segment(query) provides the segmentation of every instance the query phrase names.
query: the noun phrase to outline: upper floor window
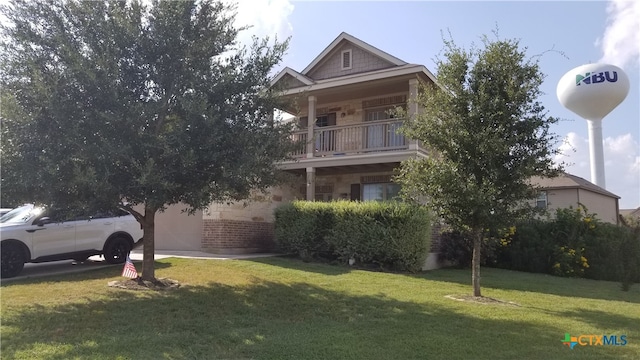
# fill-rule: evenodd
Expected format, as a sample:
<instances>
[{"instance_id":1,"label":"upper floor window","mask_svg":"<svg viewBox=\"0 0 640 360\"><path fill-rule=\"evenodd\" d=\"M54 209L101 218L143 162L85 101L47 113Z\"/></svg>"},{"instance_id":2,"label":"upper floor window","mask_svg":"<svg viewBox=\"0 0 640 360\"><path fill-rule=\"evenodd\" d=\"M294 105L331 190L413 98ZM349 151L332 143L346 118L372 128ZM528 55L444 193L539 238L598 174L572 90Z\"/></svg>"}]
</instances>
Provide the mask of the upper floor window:
<instances>
[{"instance_id":1,"label":"upper floor window","mask_svg":"<svg viewBox=\"0 0 640 360\"><path fill-rule=\"evenodd\" d=\"M352 52L349 48L349 50L346 50L342 51L341 56L341 70L347 70L352 69Z\"/></svg>"},{"instance_id":2,"label":"upper floor window","mask_svg":"<svg viewBox=\"0 0 640 360\"><path fill-rule=\"evenodd\" d=\"M547 209L548 202L547 193L546 191L540 191L538 194L536 201L536 208L543 209Z\"/></svg>"},{"instance_id":3,"label":"upper floor window","mask_svg":"<svg viewBox=\"0 0 640 360\"><path fill-rule=\"evenodd\" d=\"M395 115L393 111L395 107L393 106L382 107L369 109L365 110L365 121L371 121L391 119L395 117Z\"/></svg>"}]
</instances>

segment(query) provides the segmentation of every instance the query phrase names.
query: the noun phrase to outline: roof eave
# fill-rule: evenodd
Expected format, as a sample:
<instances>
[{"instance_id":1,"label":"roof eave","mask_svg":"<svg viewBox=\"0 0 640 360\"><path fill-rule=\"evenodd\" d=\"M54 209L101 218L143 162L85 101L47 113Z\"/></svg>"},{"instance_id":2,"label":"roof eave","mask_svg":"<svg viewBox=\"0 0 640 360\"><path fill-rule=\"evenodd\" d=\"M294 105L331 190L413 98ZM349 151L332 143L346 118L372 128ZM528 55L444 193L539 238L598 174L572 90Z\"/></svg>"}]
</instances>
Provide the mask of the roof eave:
<instances>
[{"instance_id":1,"label":"roof eave","mask_svg":"<svg viewBox=\"0 0 640 360\"><path fill-rule=\"evenodd\" d=\"M414 74L422 74L433 81L435 80L431 78L432 74L422 65L416 65L407 67L386 69L374 72L351 75L338 78L333 78L321 81L317 81L315 84L307 86L288 89L284 91L283 95L297 94L301 92L318 90L360 83L368 81L378 80L400 76Z\"/></svg>"},{"instance_id":2,"label":"roof eave","mask_svg":"<svg viewBox=\"0 0 640 360\"><path fill-rule=\"evenodd\" d=\"M278 75L271 80L270 85L271 86L273 86L279 81L287 74L302 82L306 85L311 85L315 82L304 75L294 70L289 67L285 67Z\"/></svg>"}]
</instances>

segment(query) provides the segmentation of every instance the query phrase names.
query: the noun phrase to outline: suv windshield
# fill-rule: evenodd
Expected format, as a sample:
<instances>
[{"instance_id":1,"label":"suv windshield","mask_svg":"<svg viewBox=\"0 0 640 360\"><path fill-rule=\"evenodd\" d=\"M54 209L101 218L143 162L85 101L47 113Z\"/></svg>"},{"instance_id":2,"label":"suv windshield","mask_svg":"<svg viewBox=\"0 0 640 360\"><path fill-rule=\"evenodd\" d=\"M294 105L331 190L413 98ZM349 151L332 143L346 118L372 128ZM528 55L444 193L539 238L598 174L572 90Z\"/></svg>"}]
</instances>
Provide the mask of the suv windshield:
<instances>
[{"instance_id":1,"label":"suv windshield","mask_svg":"<svg viewBox=\"0 0 640 360\"><path fill-rule=\"evenodd\" d=\"M14 209L10 211L1 217L0 218L0 223L7 224L20 224L25 223L32 218L42 213L43 209L39 207L35 207L34 205L28 204Z\"/></svg>"}]
</instances>

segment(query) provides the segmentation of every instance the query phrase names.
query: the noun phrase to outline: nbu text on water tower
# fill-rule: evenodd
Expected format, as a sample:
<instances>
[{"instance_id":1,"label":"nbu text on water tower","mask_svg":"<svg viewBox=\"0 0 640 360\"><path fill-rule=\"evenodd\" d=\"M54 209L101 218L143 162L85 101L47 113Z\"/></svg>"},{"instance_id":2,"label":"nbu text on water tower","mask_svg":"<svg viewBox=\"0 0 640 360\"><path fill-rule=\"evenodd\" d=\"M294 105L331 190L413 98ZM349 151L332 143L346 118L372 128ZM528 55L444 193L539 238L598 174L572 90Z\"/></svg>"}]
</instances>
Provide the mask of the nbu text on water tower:
<instances>
[{"instance_id":1,"label":"nbu text on water tower","mask_svg":"<svg viewBox=\"0 0 640 360\"><path fill-rule=\"evenodd\" d=\"M628 77L620 67L607 64L598 63L579 66L566 73L560 80L557 86L557 95L560 102L563 106L585 119L588 123L588 129L590 148L590 159L591 181L600 187L605 188L604 164L602 130L602 119L621 103L628 94L630 85Z\"/></svg>"}]
</instances>

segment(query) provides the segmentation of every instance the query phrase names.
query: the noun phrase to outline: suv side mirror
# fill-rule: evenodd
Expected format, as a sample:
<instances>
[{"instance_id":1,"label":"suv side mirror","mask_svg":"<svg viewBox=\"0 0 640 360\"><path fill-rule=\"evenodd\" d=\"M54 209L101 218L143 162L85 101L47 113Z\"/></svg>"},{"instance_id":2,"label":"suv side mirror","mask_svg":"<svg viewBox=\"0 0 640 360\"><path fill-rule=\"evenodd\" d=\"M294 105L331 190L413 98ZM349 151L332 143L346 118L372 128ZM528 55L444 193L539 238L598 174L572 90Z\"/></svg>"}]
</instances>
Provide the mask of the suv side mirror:
<instances>
[{"instance_id":1,"label":"suv side mirror","mask_svg":"<svg viewBox=\"0 0 640 360\"><path fill-rule=\"evenodd\" d=\"M52 222L50 218L48 217L43 217L37 221L35 225L39 226L43 226Z\"/></svg>"}]
</instances>

